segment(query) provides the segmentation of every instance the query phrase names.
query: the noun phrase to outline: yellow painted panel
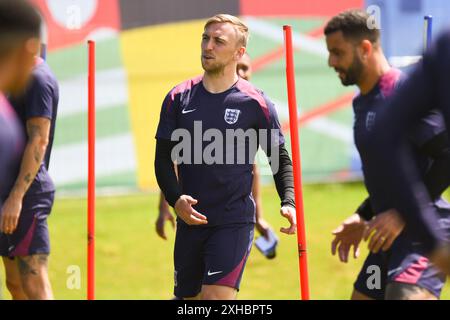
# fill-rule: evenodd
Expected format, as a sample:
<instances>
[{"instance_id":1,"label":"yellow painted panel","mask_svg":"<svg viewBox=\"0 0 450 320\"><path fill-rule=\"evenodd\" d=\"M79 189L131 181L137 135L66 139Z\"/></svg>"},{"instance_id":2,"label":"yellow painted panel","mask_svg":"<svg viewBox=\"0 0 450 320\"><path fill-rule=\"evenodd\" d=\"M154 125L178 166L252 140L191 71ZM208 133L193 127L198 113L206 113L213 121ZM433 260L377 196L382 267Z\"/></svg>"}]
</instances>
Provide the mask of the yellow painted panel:
<instances>
[{"instance_id":1,"label":"yellow painted panel","mask_svg":"<svg viewBox=\"0 0 450 320\"><path fill-rule=\"evenodd\" d=\"M154 170L155 135L162 102L166 94L178 83L202 73L200 58L200 46L204 20L179 23L160 25L130 30L122 32L120 37L121 49L125 68L128 76L130 116L135 145L138 170L138 184L141 189L156 189L157 185Z\"/></svg>"}]
</instances>

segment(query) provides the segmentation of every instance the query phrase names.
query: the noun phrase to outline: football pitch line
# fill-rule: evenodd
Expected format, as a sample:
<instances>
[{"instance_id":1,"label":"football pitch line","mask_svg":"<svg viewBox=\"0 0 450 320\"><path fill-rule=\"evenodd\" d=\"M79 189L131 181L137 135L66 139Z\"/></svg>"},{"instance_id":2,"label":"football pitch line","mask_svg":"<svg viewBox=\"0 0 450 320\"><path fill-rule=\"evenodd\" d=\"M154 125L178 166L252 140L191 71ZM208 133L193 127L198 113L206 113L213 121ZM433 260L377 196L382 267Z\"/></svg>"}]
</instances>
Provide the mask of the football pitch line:
<instances>
[{"instance_id":1,"label":"football pitch line","mask_svg":"<svg viewBox=\"0 0 450 320\"><path fill-rule=\"evenodd\" d=\"M136 163L134 145L133 141L134 139L131 133L124 134L98 139L96 143L97 153L96 173L99 178L106 176L110 176L122 172L128 172L136 170ZM87 142L81 142L53 150L52 155L52 161L50 167L50 173L52 177L55 177L55 181L57 185L72 183L76 181L85 181L87 176L87 163L86 159L87 151Z\"/></svg>"},{"instance_id":2,"label":"football pitch line","mask_svg":"<svg viewBox=\"0 0 450 320\"><path fill-rule=\"evenodd\" d=\"M125 70L122 68L115 68L113 69L99 71L96 75L97 79L97 84L96 107L97 111L117 105L128 105L128 93L127 76ZM60 82L60 106L58 116L59 119L77 114L87 112L87 74L83 74Z\"/></svg>"},{"instance_id":3,"label":"football pitch line","mask_svg":"<svg viewBox=\"0 0 450 320\"><path fill-rule=\"evenodd\" d=\"M353 136L352 129L345 125L344 125L323 116L337 110L348 104L348 100L341 98L334 100L340 103L327 103L321 107L315 108L299 115L299 119L298 120L300 125L329 137L330 138L339 140L348 144L353 144ZM274 102L278 107L281 114L286 113L288 109L286 104L279 102ZM289 131L289 121L282 124L282 131L287 134Z\"/></svg>"},{"instance_id":4,"label":"football pitch line","mask_svg":"<svg viewBox=\"0 0 450 320\"><path fill-rule=\"evenodd\" d=\"M313 36L297 33L293 33L293 43L294 49L298 50L302 50L322 57L328 57L328 52L325 43L321 40L317 40L317 38ZM277 42L281 44L283 43L283 33L281 28L265 21L258 19L247 17L246 21L249 27L252 31L254 33L272 40Z\"/></svg>"},{"instance_id":5,"label":"football pitch line","mask_svg":"<svg viewBox=\"0 0 450 320\"><path fill-rule=\"evenodd\" d=\"M352 131L349 127L336 122L330 119L325 118L326 115L350 104L354 94L346 94L322 105L312 108L299 116L299 123L314 131L321 133L331 138L339 140L349 144L353 143ZM295 49L313 53L321 57L327 57L328 53L322 40L315 40L322 35L323 25L310 31L306 35L298 33L293 33ZM247 17L246 20L254 32L262 36L281 42L283 41L283 35L280 28L268 22L253 18ZM262 56L255 59L254 64L255 72L263 69L270 64L283 58L284 48L281 46ZM288 109L286 104L279 101L274 102L283 119L288 119L287 109ZM284 122L282 126L283 131L287 133L289 130L289 122Z\"/></svg>"},{"instance_id":6,"label":"football pitch line","mask_svg":"<svg viewBox=\"0 0 450 320\"><path fill-rule=\"evenodd\" d=\"M285 46L281 45L280 46L270 52L258 57L253 61L252 66L254 72L257 72L263 69L268 65L283 58L284 56L284 47ZM319 27L307 32L307 36L314 38L317 38L323 35L323 25Z\"/></svg>"}]
</instances>

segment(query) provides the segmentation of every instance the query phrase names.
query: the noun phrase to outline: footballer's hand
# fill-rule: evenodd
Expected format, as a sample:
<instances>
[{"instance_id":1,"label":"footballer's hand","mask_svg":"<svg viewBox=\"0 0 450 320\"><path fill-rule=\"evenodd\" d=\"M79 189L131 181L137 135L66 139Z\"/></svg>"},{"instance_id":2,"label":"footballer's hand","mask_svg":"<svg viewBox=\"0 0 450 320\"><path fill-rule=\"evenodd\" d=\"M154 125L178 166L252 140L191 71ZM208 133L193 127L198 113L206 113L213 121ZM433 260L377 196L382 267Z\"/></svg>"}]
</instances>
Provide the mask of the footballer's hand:
<instances>
[{"instance_id":1,"label":"footballer's hand","mask_svg":"<svg viewBox=\"0 0 450 320\"><path fill-rule=\"evenodd\" d=\"M22 199L16 198L11 195L4 203L2 209L0 220L0 231L6 234L11 234L17 229L18 222L22 208Z\"/></svg>"},{"instance_id":2,"label":"footballer's hand","mask_svg":"<svg viewBox=\"0 0 450 320\"><path fill-rule=\"evenodd\" d=\"M269 239L269 231L271 228L268 222L262 218L258 218L256 221L256 225L255 226L258 232L267 239Z\"/></svg>"},{"instance_id":3,"label":"footballer's hand","mask_svg":"<svg viewBox=\"0 0 450 320\"><path fill-rule=\"evenodd\" d=\"M177 214L186 224L191 225L200 225L207 224L207 218L203 215L195 210L192 206L197 204L197 200L188 195L182 195L176 202L174 208Z\"/></svg>"},{"instance_id":4,"label":"footballer's hand","mask_svg":"<svg viewBox=\"0 0 450 320\"><path fill-rule=\"evenodd\" d=\"M172 214L167 206L161 208L156 222L156 231L159 237L160 237L165 240L167 240L167 238L165 232L165 227L166 221L170 222L173 228L175 228L175 220Z\"/></svg>"},{"instance_id":5,"label":"footballer's hand","mask_svg":"<svg viewBox=\"0 0 450 320\"><path fill-rule=\"evenodd\" d=\"M280 209L280 211L281 215L289 221L290 225L288 228L283 227L279 229L283 233L285 233L291 235L296 233L296 211L293 207L285 206Z\"/></svg>"},{"instance_id":6,"label":"footballer's hand","mask_svg":"<svg viewBox=\"0 0 450 320\"><path fill-rule=\"evenodd\" d=\"M338 255L341 262L347 263L350 250L353 246L353 256L355 259L359 257L360 252L359 245L363 238L364 233L366 226L366 222L361 218L359 214L354 214L345 220L344 220L342 224L331 232L335 237L332 242L331 251L334 256L338 251Z\"/></svg>"},{"instance_id":7,"label":"footballer's hand","mask_svg":"<svg viewBox=\"0 0 450 320\"><path fill-rule=\"evenodd\" d=\"M377 215L369 222L367 227L364 233L364 240L366 241L370 238L368 247L371 252L376 253L381 249L386 252L392 245L395 240L404 229L405 223L398 212L394 209L390 209Z\"/></svg>"},{"instance_id":8,"label":"footballer's hand","mask_svg":"<svg viewBox=\"0 0 450 320\"><path fill-rule=\"evenodd\" d=\"M450 245L449 243L438 246L432 253L430 258L431 258L432 263L436 266L442 271L448 275L450 275Z\"/></svg>"}]
</instances>

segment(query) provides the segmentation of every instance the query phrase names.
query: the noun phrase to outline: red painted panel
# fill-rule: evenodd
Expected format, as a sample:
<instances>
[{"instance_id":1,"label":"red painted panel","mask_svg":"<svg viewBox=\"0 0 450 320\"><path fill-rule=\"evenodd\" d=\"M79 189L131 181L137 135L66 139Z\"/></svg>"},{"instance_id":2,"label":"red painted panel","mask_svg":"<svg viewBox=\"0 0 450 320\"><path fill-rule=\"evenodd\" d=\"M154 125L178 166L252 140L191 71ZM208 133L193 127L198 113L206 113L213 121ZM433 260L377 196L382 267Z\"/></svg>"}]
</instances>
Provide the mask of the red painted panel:
<instances>
[{"instance_id":1,"label":"red painted panel","mask_svg":"<svg viewBox=\"0 0 450 320\"><path fill-rule=\"evenodd\" d=\"M285 0L279 0L275 1L271 0L241 0L241 9L240 11L242 15L265 16L291 16L296 15L319 16L331 16L346 9L353 8L362 8L364 1L362 0Z\"/></svg>"},{"instance_id":2,"label":"red painted panel","mask_svg":"<svg viewBox=\"0 0 450 320\"><path fill-rule=\"evenodd\" d=\"M65 1L69 4L65 5L59 0L31 0L40 10L44 18L47 27L48 47L51 50L57 49L85 41L89 35L101 29L105 32L118 32L120 29L120 10L118 0L99 0L83 1L79 2L79 6L73 5L77 2ZM81 28L74 29L69 27L75 25Z\"/></svg>"}]
</instances>

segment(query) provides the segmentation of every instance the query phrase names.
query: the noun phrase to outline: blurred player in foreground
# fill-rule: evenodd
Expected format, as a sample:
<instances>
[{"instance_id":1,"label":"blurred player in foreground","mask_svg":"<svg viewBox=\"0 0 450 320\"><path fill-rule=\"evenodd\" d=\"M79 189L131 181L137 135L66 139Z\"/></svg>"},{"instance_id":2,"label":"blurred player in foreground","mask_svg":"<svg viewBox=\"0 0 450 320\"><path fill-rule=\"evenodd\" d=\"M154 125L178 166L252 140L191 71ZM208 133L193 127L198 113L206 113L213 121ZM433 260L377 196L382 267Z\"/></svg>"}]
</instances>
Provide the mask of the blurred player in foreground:
<instances>
[{"instance_id":1,"label":"blurred player in foreground","mask_svg":"<svg viewBox=\"0 0 450 320\"><path fill-rule=\"evenodd\" d=\"M296 230L292 164L284 144L284 140L274 106L261 91L236 74L237 64L245 52L248 38L248 28L240 19L230 15L217 15L207 20L201 40L201 61L204 71L203 75L186 81L170 91L163 102L156 139L155 171L160 188L169 204L174 207L178 217L174 252L175 272L174 296L186 299L235 299L247 259L252 245L255 219L255 208L251 193L253 177L253 162L259 144L268 155L281 201L281 214L288 219L290 226L280 230L288 234L294 234ZM178 181L174 167L175 161L178 168Z\"/></svg>"},{"instance_id":2,"label":"blurred player in foreground","mask_svg":"<svg viewBox=\"0 0 450 320\"><path fill-rule=\"evenodd\" d=\"M376 189L373 196L383 198L386 193L390 195L397 211L401 214L407 225L424 244L426 253L430 255L433 262L450 275L450 245L439 212L432 203L432 196L426 191L427 181L420 173L416 164L412 161L413 155L411 151L404 147L407 133L417 120L429 111L430 107L437 107L443 113L447 127L450 123L450 30L446 30L425 54L423 59L417 66L410 77L391 99L380 109L379 118L368 138L370 145L368 150L369 159L366 165L372 170L376 170L379 174L369 178L372 183L379 184L382 180L385 185L385 192ZM442 189L447 188L450 182L450 165L448 161L443 163L441 171L436 176L442 181ZM389 221L377 221L380 229L388 230ZM449 148L444 156L448 159Z\"/></svg>"},{"instance_id":3,"label":"blurred player in foreground","mask_svg":"<svg viewBox=\"0 0 450 320\"><path fill-rule=\"evenodd\" d=\"M380 42L380 32L377 28L369 29L367 21L371 17L363 11L351 10L342 13L332 18L325 28L326 41L329 52L329 65L336 70L343 85L357 85L361 93L352 101L355 115L354 130L355 143L361 157L364 179L369 195L353 215L347 219L333 232L335 238L332 244L332 254L338 253L341 261L346 262L352 246L355 259L359 253L358 247L363 238L367 240L372 230L376 230L369 243L370 253L355 283L352 299L437 299L445 282L445 275L430 263L426 256L423 244L417 240L408 228L404 228L403 219L395 212L380 213L394 206L388 197L376 202L372 197L373 192L384 188L386 182L371 183L370 177L379 174L377 169L367 167L369 142L368 136L378 119L377 115L381 104L393 93L402 81L400 71L390 67L383 53ZM442 184L434 176L439 175L441 157L448 148L447 133L442 116L438 111L432 110L422 117L411 129L409 136L409 145L414 151L414 162L420 163L422 175L426 177L428 189L434 200L433 204L441 214L441 221L450 224L450 205L441 198ZM371 219L376 214L381 214L384 221L389 221L390 233L385 235ZM373 266L379 267L378 281L373 279Z\"/></svg>"},{"instance_id":4,"label":"blurred player in foreground","mask_svg":"<svg viewBox=\"0 0 450 320\"><path fill-rule=\"evenodd\" d=\"M21 41L22 34L27 32L27 26L20 23L13 25L3 18L6 13L7 6L11 6L11 1L0 1L0 213L3 201L7 198L16 178L16 174L23 150L24 142L24 138L19 121L15 113L4 94L4 92L8 92L12 91L15 85L15 78L17 74L23 73L23 87L30 73L26 71L31 69L30 64L34 63L34 58L30 61L23 61L18 54L21 51L16 48Z\"/></svg>"},{"instance_id":5,"label":"blurred player in foreground","mask_svg":"<svg viewBox=\"0 0 450 320\"><path fill-rule=\"evenodd\" d=\"M54 132L58 99L58 86L46 63L39 58L41 18L36 9L23 0L0 0L2 16L0 20L6 27L17 28L24 31L19 37L15 47L16 55L17 72L8 93L10 102L20 120L22 129L27 138L23 155L18 164L15 182L3 204L0 223L0 251L5 267L7 287L14 299L54 299L48 276L47 260L50 251L47 218L52 208L54 196L54 185L47 171ZM30 81L25 81L31 72Z\"/></svg>"},{"instance_id":6,"label":"blurred player in foreground","mask_svg":"<svg viewBox=\"0 0 450 320\"><path fill-rule=\"evenodd\" d=\"M259 233L265 237L268 238L268 233L271 227L263 217L263 213L260 189L260 177L257 165L253 164L253 174L254 176L252 190L252 194L255 201L256 213L256 222L255 226ZM166 240L165 227L166 222L169 221L174 228L175 226L175 221L169 206L162 193L160 193L158 210L159 208L159 214L156 223L156 232L162 239ZM240 77L248 81L250 81L252 74L252 68L250 56L245 52L242 58L238 61L237 68L237 72Z\"/></svg>"}]
</instances>

